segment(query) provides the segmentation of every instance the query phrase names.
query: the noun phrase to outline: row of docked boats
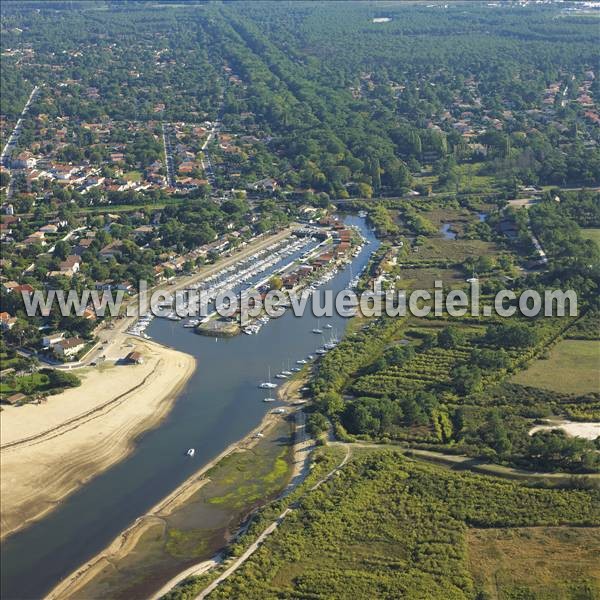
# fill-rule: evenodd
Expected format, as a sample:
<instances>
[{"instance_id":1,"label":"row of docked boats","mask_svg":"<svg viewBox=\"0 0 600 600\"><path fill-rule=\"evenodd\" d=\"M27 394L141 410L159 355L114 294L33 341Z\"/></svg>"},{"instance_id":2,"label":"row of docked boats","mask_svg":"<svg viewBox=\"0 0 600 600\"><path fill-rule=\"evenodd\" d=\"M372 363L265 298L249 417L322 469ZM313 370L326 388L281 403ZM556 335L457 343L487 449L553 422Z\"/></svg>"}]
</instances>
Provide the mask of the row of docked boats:
<instances>
[{"instance_id":1,"label":"row of docked boats","mask_svg":"<svg viewBox=\"0 0 600 600\"><path fill-rule=\"evenodd\" d=\"M319 356L324 354L336 347L339 341L334 331L330 337L329 341L319 348L316 349L314 354L310 354L305 358L296 359L296 366L291 367L288 360L288 368L282 370L275 375L275 379L287 379L296 373L301 371L304 366L309 364ZM258 387L267 390L273 390L278 387L278 383L273 382L271 378L271 369L269 365L268 370L268 376L266 381L260 383ZM262 399L265 402L277 402L276 397L268 396Z\"/></svg>"},{"instance_id":2,"label":"row of docked boats","mask_svg":"<svg viewBox=\"0 0 600 600\"><path fill-rule=\"evenodd\" d=\"M225 268L191 288L201 290L209 300L213 300L221 293L251 282L254 278L270 269L283 259L304 249L314 243L315 239L307 238L295 238L290 243L289 239L273 244L262 250Z\"/></svg>"},{"instance_id":3,"label":"row of docked boats","mask_svg":"<svg viewBox=\"0 0 600 600\"><path fill-rule=\"evenodd\" d=\"M137 320L127 331L128 334L141 337L148 339L150 337L144 332L154 319L154 315L146 315Z\"/></svg>"}]
</instances>

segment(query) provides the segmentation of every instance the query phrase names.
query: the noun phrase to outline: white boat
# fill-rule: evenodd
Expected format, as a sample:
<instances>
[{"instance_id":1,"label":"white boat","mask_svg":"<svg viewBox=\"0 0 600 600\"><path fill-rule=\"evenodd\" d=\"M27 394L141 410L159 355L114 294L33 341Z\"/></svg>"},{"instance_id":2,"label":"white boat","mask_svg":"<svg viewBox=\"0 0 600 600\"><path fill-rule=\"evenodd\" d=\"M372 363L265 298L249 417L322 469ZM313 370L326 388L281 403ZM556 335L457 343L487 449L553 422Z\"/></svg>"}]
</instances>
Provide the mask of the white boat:
<instances>
[{"instance_id":1,"label":"white boat","mask_svg":"<svg viewBox=\"0 0 600 600\"><path fill-rule=\"evenodd\" d=\"M292 375L293 374L291 370L285 370L281 371L282 374L288 376L288 377Z\"/></svg>"},{"instance_id":2,"label":"white boat","mask_svg":"<svg viewBox=\"0 0 600 600\"><path fill-rule=\"evenodd\" d=\"M300 359L296 361L298 365L299 364L303 365L307 364L308 361L304 359Z\"/></svg>"},{"instance_id":3,"label":"white boat","mask_svg":"<svg viewBox=\"0 0 600 600\"><path fill-rule=\"evenodd\" d=\"M190 457L194 457L195 453L195 449L193 448L191 448L187 450L186 454Z\"/></svg>"},{"instance_id":4,"label":"white boat","mask_svg":"<svg viewBox=\"0 0 600 600\"><path fill-rule=\"evenodd\" d=\"M323 332L321 328L320 329L320 324L318 320L317 327L313 329L312 328L312 332L316 334L322 334Z\"/></svg>"},{"instance_id":5,"label":"white boat","mask_svg":"<svg viewBox=\"0 0 600 600\"><path fill-rule=\"evenodd\" d=\"M276 399L272 397L265 397L264 399L263 397L263 402L276 402Z\"/></svg>"},{"instance_id":6,"label":"white boat","mask_svg":"<svg viewBox=\"0 0 600 600\"><path fill-rule=\"evenodd\" d=\"M290 376L284 374L283 372L281 373L277 373L275 377L278 379L286 379Z\"/></svg>"},{"instance_id":7,"label":"white boat","mask_svg":"<svg viewBox=\"0 0 600 600\"><path fill-rule=\"evenodd\" d=\"M269 366L268 373L268 378L267 382L263 382L258 386L262 389L275 389L277 386L277 384L271 382L271 377L270 368Z\"/></svg>"},{"instance_id":8,"label":"white boat","mask_svg":"<svg viewBox=\"0 0 600 600\"><path fill-rule=\"evenodd\" d=\"M323 327L327 329L332 329L333 327L333 325L332 325L328 323L329 324L327 324Z\"/></svg>"}]
</instances>

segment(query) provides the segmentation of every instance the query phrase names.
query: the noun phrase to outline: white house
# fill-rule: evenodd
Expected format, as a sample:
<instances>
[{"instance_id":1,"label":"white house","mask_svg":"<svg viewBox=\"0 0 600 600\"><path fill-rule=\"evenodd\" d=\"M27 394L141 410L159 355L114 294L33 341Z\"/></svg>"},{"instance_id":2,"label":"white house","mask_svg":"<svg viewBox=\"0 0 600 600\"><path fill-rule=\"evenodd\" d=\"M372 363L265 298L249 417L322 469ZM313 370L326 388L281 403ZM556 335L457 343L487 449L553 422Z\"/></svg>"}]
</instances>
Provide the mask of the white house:
<instances>
[{"instance_id":1,"label":"white house","mask_svg":"<svg viewBox=\"0 0 600 600\"><path fill-rule=\"evenodd\" d=\"M56 355L63 358L70 357L76 354L83 349L85 345L85 341L83 339L76 337L65 339L60 341L53 346L53 350Z\"/></svg>"},{"instance_id":2,"label":"white house","mask_svg":"<svg viewBox=\"0 0 600 600\"><path fill-rule=\"evenodd\" d=\"M62 341L64 337L64 332L58 332L52 333L47 335L42 338L42 348L51 348L56 344Z\"/></svg>"}]
</instances>

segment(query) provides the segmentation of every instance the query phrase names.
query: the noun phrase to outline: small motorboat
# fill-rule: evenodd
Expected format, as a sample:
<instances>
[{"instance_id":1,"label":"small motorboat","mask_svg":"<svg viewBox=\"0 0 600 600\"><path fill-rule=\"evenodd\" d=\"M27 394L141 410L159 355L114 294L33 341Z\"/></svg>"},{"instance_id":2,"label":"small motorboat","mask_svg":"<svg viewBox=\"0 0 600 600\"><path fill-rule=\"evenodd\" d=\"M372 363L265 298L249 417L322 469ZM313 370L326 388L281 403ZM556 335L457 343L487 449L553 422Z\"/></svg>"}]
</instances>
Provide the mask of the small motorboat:
<instances>
[{"instance_id":1,"label":"small motorboat","mask_svg":"<svg viewBox=\"0 0 600 600\"><path fill-rule=\"evenodd\" d=\"M195 449L193 448L191 448L187 450L186 454L190 457L194 457L195 453Z\"/></svg>"}]
</instances>

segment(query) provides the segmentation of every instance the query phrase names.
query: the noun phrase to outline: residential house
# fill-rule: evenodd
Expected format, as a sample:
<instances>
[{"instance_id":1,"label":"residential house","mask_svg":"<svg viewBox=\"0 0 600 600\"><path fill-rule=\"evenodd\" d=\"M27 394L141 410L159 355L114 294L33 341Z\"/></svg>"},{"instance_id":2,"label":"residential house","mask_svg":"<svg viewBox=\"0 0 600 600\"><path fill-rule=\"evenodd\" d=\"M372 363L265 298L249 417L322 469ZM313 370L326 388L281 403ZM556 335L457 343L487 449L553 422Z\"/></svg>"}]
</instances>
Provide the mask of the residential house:
<instances>
[{"instance_id":1,"label":"residential house","mask_svg":"<svg viewBox=\"0 0 600 600\"><path fill-rule=\"evenodd\" d=\"M2 402L13 406L25 401L27 398L26 394L20 393L15 393L3 399Z\"/></svg>"},{"instance_id":2,"label":"residential house","mask_svg":"<svg viewBox=\"0 0 600 600\"><path fill-rule=\"evenodd\" d=\"M112 242L104 247L99 251L99 255L102 260L107 260L112 257L116 259L120 258L122 254L122 242L117 240Z\"/></svg>"},{"instance_id":3,"label":"residential house","mask_svg":"<svg viewBox=\"0 0 600 600\"><path fill-rule=\"evenodd\" d=\"M45 225L39 229L39 231L44 233L45 234L54 234L58 232L58 226L54 224L47 224Z\"/></svg>"},{"instance_id":4,"label":"residential house","mask_svg":"<svg viewBox=\"0 0 600 600\"><path fill-rule=\"evenodd\" d=\"M15 288L19 287L19 284L15 281L10 280L12 281L7 281L2 284L5 291L5 292L9 293L13 291L14 291Z\"/></svg>"},{"instance_id":5,"label":"residential house","mask_svg":"<svg viewBox=\"0 0 600 600\"><path fill-rule=\"evenodd\" d=\"M135 293L135 288L130 282L126 281L125 282L119 283L114 286L114 289L121 291L123 291L129 293Z\"/></svg>"},{"instance_id":6,"label":"residential house","mask_svg":"<svg viewBox=\"0 0 600 600\"><path fill-rule=\"evenodd\" d=\"M73 253L78 256L81 256L84 252L88 250L94 241L94 238L84 238L80 240L75 248L74 247Z\"/></svg>"},{"instance_id":7,"label":"residential house","mask_svg":"<svg viewBox=\"0 0 600 600\"><path fill-rule=\"evenodd\" d=\"M31 294L34 292L34 288L31 285L27 284L21 284L23 285L18 285L11 290L15 293L20 294Z\"/></svg>"},{"instance_id":8,"label":"residential house","mask_svg":"<svg viewBox=\"0 0 600 600\"><path fill-rule=\"evenodd\" d=\"M12 316L7 312L0 312L0 328L3 330L10 330L14 326L17 321L17 318Z\"/></svg>"},{"instance_id":9,"label":"residential house","mask_svg":"<svg viewBox=\"0 0 600 600\"><path fill-rule=\"evenodd\" d=\"M93 308L86 308L83 313L82 317L87 320L96 320L97 318L96 314Z\"/></svg>"},{"instance_id":10,"label":"residential house","mask_svg":"<svg viewBox=\"0 0 600 600\"><path fill-rule=\"evenodd\" d=\"M271 178L265 178L250 185L250 188L256 190L261 190L273 192L278 186L278 182Z\"/></svg>"},{"instance_id":11,"label":"residential house","mask_svg":"<svg viewBox=\"0 0 600 600\"><path fill-rule=\"evenodd\" d=\"M59 342L63 341L65 335L64 332L58 332L52 333L47 335L42 338L42 348L50 348Z\"/></svg>"},{"instance_id":12,"label":"residential house","mask_svg":"<svg viewBox=\"0 0 600 600\"><path fill-rule=\"evenodd\" d=\"M16 216L13 214L7 213L6 215L2 216L1 221L4 224L9 225L13 225L17 224L21 221L20 217ZM7 205L11 207L13 206L11 205Z\"/></svg>"},{"instance_id":13,"label":"residential house","mask_svg":"<svg viewBox=\"0 0 600 600\"><path fill-rule=\"evenodd\" d=\"M153 226L147 225L141 225L133 230L133 233L135 237L139 237L152 233L154 230Z\"/></svg>"},{"instance_id":14,"label":"residential house","mask_svg":"<svg viewBox=\"0 0 600 600\"><path fill-rule=\"evenodd\" d=\"M46 246L45 236L44 232L36 231L27 237L23 240L23 244L27 245L31 245L38 244L42 246Z\"/></svg>"},{"instance_id":15,"label":"residential house","mask_svg":"<svg viewBox=\"0 0 600 600\"><path fill-rule=\"evenodd\" d=\"M25 151L20 153L11 159L11 167L15 169L30 169L34 167L36 163L36 160L30 152Z\"/></svg>"},{"instance_id":16,"label":"residential house","mask_svg":"<svg viewBox=\"0 0 600 600\"><path fill-rule=\"evenodd\" d=\"M328 252L326 252L313 259L313 265L317 268L322 267L330 263L333 258L333 254Z\"/></svg>"},{"instance_id":17,"label":"residential house","mask_svg":"<svg viewBox=\"0 0 600 600\"><path fill-rule=\"evenodd\" d=\"M143 357L141 353L137 351L133 351L129 353L128 353L125 359L126 362L132 364L143 364Z\"/></svg>"},{"instance_id":18,"label":"residential house","mask_svg":"<svg viewBox=\"0 0 600 600\"><path fill-rule=\"evenodd\" d=\"M60 341L53 346L53 350L56 355L60 357L65 358L71 357L75 355L82 350L85 346L85 342L83 339L76 337L72 337Z\"/></svg>"},{"instance_id":19,"label":"residential house","mask_svg":"<svg viewBox=\"0 0 600 600\"><path fill-rule=\"evenodd\" d=\"M12 227L9 225L4 223L0 223L0 239L4 239L3 240L7 239L12 236L12 231L13 233Z\"/></svg>"},{"instance_id":20,"label":"residential house","mask_svg":"<svg viewBox=\"0 0 600 600\"><path fill-rule=\"evenodd\" d=\"M69 255L65 260L60 263L59 268L61 272L67 276L71 276L75 274L79 271L81 262L81 257L77 255Z\"/></svg>"},{"instance_id":21,"label":"residential house","mask_svg":"<svg viewBox=\"0 0 600 600\"><path fill-rule=\"evenodd\" d=\"M77 167L69 165L53 165L50 170L51 174L60 182L66 182L70 180L73 174L77 171Z\"/></svg>"},{"instance_id":22,"label":"residential house","mask_svg":"<svg viewBox=\"0 0 600 600\"><path fill-rule=\"evenodd\" d=\"M299 283L300 279L299 273L295 272L291 272L293 273L286 274L282 276L282 281L283 287L287 289L291 289L295 287Z\"/></svg>"}]
</instances>

